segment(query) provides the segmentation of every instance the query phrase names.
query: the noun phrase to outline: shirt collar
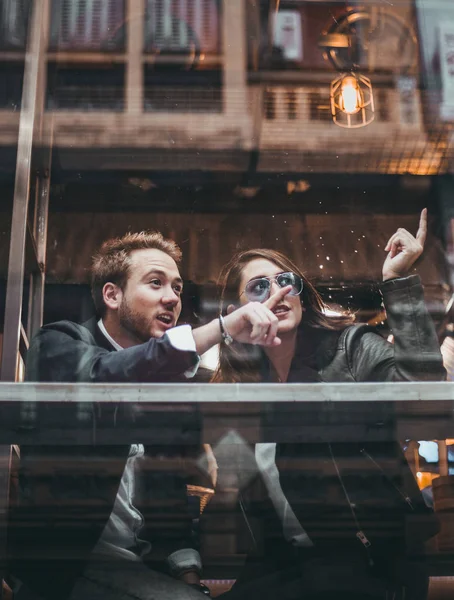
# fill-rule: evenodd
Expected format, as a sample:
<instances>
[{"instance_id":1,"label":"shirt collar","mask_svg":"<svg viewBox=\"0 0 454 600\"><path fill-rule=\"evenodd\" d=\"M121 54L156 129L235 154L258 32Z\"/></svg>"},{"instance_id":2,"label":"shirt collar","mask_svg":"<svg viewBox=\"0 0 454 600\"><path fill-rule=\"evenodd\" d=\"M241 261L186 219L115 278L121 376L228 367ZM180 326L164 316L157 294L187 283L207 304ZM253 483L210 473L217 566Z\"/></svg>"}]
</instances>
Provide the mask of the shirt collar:
<instances>
[{"instance_id":1,"label":"shirt collar","mask_svg":"<svg viewBox=\"0 0 454 600\"><path fill-rule=\"evenodd\" d=\"M114 348L114 349L118 351L123 349L112 337L107 331L103 322L100 318L97 324L99 328L102 333Z\"/></svg>"}]
</instances>

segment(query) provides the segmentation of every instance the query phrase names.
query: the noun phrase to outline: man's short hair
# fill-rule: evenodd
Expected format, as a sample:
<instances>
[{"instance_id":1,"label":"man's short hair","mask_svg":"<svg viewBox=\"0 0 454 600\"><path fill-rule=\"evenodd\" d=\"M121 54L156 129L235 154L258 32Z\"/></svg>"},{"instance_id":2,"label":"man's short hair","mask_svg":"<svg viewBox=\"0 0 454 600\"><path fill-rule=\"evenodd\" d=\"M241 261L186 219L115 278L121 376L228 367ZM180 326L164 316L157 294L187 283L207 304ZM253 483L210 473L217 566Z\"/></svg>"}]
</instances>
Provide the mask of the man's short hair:
<instances>
[{"instance_id":1,"label":"man's short hair","mask_svg":"<svg viewBox=\"0 0 454 600\"><path fill-rule=\"evenodd\" d=\"M105 313L106 307L103 298L103 288L106 283L110 282L115 284L124 290L128 279L131 265L131 252L135 250L148 249L157 249L169 255L177 264L181 261L182 253L178 245L172 240L164 238L160 232L154 231L144 231L137 233L128 233L121 237L110 239L104 242L99 250L93 257L91 273L91 291L97 314L102 317Z\"/></svg>"}]
</instances>

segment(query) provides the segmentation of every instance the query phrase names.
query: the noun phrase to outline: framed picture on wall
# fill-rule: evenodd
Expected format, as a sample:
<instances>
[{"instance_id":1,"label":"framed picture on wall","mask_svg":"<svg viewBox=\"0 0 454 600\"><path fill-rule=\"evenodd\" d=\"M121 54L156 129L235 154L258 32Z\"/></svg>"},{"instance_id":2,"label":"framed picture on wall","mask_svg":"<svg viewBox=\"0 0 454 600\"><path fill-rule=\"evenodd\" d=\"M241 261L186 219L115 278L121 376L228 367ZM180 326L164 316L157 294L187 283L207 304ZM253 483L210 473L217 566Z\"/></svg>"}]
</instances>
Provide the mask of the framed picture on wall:
<instances>
[{"instance_id":1,"label":"framed picture on wall","mask_svg":"<svg viewBox=\"0 0 454 600\"><path fill-rule=\"evenodd\" d=\"M294 10L283 10L274 15L273 32L273 46L281 49L282 55L286 60L299 62L303 60L303 41L301 17L301 12Z\"/></svg>"}]
</instances>

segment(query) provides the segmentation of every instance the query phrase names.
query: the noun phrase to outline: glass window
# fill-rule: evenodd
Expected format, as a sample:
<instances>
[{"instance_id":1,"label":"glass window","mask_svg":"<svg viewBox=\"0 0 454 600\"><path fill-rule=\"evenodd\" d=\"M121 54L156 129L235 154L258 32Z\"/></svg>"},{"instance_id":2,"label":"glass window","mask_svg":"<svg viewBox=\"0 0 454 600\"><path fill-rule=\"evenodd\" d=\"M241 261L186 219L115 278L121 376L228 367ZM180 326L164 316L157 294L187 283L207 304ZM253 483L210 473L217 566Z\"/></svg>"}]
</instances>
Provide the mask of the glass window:
<instances>
[{"instance_id":1,"label":"glass window","mask_svg":"<svg viewBox=\"0 0 454 600\"><path fill-rule=\"evenodd\" d=\"M2 0L0 14L0 481L0 529L9 534L0 540L0 578L16 595L77 600L101 596L144 599L164 588L168 598L198 598L206 585L213 598L233 588L235 600L358 598L435 600L453 587L454 443L452 431L454 359L453 280L454 4L450 1L416 0L355 2L308 0Z\"/></svg>"}]
</instances>

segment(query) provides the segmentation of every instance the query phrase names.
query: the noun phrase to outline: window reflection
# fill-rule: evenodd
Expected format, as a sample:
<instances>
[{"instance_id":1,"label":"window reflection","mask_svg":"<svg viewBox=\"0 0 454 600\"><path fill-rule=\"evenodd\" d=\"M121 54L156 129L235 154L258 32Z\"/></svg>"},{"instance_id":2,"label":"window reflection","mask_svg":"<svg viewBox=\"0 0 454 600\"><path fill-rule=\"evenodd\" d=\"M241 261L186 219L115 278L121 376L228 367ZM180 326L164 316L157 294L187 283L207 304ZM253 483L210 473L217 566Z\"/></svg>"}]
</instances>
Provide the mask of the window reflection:
<instances>
[{"instance_id":1,"label":"window reflection","mask_svg":"<svg viewBox=\"0 0 454 600\"><path fill-rule=\"evenodd\" d=\"M454 6L429 0L355 3L302 0L2 0L0 8L0 291L3 383L27 378L26 349L41 325L67 320L80 324L94 316L90 285L90 259L103 241L130 231L157 230L180 245L184 255L178 268L184 281L180 321L196 329L218 319L220 270L238 251L264 247L282 252L299 267L321 296L324 317L334 320L347 311L399 350L399 339L384 308L380 289L386 242L399 227L415 233L421 209L428 207L428 234L424 254L410 271L421 275L428 314L434 325L449 383L454 373L452 300L453 224ZM1 419L21 440L6 438L5 462L13 468L23 447L19 469L26 479L12 476L11 492L27 507L14 522L11 536L30 534L34 545L18 544L21 567L41 553L57 561L59 528L100 528L103 476L118 487L124 463L143 451L119 456L116 444L144 446L145 491L161 493L146 510L146 525L154 524L160 540L148 557L157 564L184 525L190 523L192 540L201 552L204 579L214 596L245 580L255 550L283 572L302 551L300 525L310 541L340 539L348 514L314 523L314 516L364 502L383 538L394 529L388 499L405 496L406 479L428 521L412 529L424 547L411 573L424 573L417 591L407 591L406 600L434 599L451 576L454 448L450 430L451 398L441 396L436 382L383 396L382 382L375 383L362 398L336 400L338 392L321 377L313 394L328 394L317 404L308 395L308 379L299 378L291 397L272 404L266 383L244 401L242 383L224 395L212 382L225 348L225 337L203 353L195 382L182 382L187 406L158 407L152 391L149 403L92 404L86 401L91 387L66 389L67 407L46 403L32 383L16 414L8 403L12 394L0 391ZM284 500L263 493L278 471ZM72 442L34 457L33 450L65 437ZM287 597L263 582L257 597ZM224 307L238 304L238 288L229 286ZM55 565L56 589L65 587L66 570ZM52 511L64 498L67 520L59 521ZM373 445L372 461L355 451L366 442ZM392 588L383 597L403 600L403 590ZM9 583L18 591L22 578L13 570ZM323 564L317 578L328 580L329 565ZM355 578L342 562L339 578ZM425 594L426 568L431 572L431 592ZM282 521L271 511L273 500L280 505ZM437 535L430 519L435 515L442 529ZM246 363L240 363L238 381L247 373ZM238 585L229 598L239 600L242 592ZM146 394L132 380L132 394ZM39 595L50 598L47 588L38 586ZM46 495L49 481L57 496ZM40 465L34 481L26 477ZM266 560L263 575L273 574ZM63 491L54 481L64 476Z\"/></svg>"}]
</instances>

